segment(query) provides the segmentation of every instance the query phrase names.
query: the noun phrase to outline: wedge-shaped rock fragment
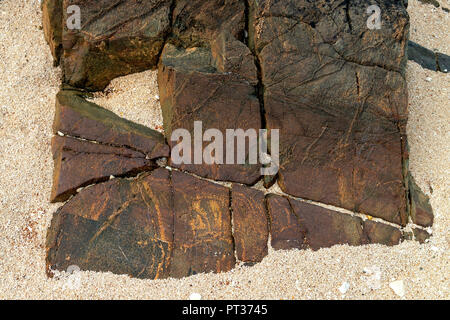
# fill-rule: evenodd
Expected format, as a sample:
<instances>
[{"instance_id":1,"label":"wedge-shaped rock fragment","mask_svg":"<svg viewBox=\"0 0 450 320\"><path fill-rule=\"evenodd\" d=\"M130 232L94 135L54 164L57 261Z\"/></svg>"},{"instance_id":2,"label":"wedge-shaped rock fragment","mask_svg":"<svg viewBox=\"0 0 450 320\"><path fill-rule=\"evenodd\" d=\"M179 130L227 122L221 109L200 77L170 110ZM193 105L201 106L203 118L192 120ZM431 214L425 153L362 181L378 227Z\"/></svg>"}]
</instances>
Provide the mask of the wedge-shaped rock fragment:
<instances>
[{"instance_id":1,"label":"wedge-shaped rock fragment","mask_svg":"<svg viewBox=\"0 0 450 320\"><path fill-rule=\"evenodd\" d=\"M256 69L253 60L248 59L250 53L244 45L236 40L227 41L223 38L218 38L214 50L199 47L186 49L176 47L169 44L164 49L159 69L158 81L160 92L165 131L167 140L171 140L175 130L182 129L189 133L188 145L191 153L188 160L181 156L181 152L176 153L182 161L174 161L175 146L179 145L180 140L168 141L172 148L172 165L194 173L201 176L217 180L237 182L247 184L255 183L260 178L260 166L257 158L252 161L251 154L258 156L257 152L251 153L248 136L237 140L234 135L228 139L226 131L240 129L245 134L250 128L257 140L258 131L261 127L260 106L254 85L256 81ZM221 138L209 137L209 142L202 134L208 131L214 130L214 134L220 133ZM232 161L228 161L227 143L234 143ZM230 57L230 52L239 52L243 54L242 59L234 60ZM240 148L242 160L238 160L238 147L242 140L245 144L245 148ZM222 150L207 151L212 142ZM212 164L208 164L203 154L211 155ZM200 150L196 152L195 139L200 139ZM201 122L200 130L195 130L195 121ZM258 141L254 139L254 147ZM244 61L250 65L243 65Z\"/></svg>"},{"instance_id":2,"label":"wedge-shaped rock fragment","mask_svg":"<svg viewBox=\"0 0 450 320\"><path fill-rule=\"evenodd\" d=\"M235 267L235 261L231 223L230 202L230 192L228 188L175 171L172 176L174 207L174 251L171 266L171 276L179 278L205 272L226 272Z\"/></svg>"},{"instance_id":3,"label":"wedge-shaped rock fragment","mask_svg":"<svg viewBox=\"0 0 450 320\"><path fill-rule=\"evenodd\" d=\"M169 172L163 169L159 169L136 180L117 179L85 189L73 198L56 212L47 234L47 270L50 275L52 270L60 270L65 271L70 265L75 265L84 270L111 272L118 274L127 274L134 277L155 279L168 277L173 245L173 223L172 200L169 177Z\"/></svg>"},{"instance_id":4,"label":"wedge-shaped rock fragment","mask_svg":"<svg viewBox=\"0 0 450 320\"><path fill-rule=\"evenodd\" d=\"M265 197L263 192L240 185L234 184L232 187L232 191L231 195L234 236L236 255L238 260L249 263L260 262L268 253L268 237L269 233L268 216L265 203Z\"/></svg>"},{"instance_id":5,"label":"wedge-shaped rock fragment","mask_svg":"<svg viewBox=\"0 0 450 320\"><path fill-rule=\"evenodd\" d=\"M271 237L272 247L277 250L300 249L309 249L316 250L329 247L340 244L347 244L353 246L375 243L379 243L387 245L397 245L402 238L401 232L396 228L376 222L370 221L363 222L361 218L331 210L312 204L283 197L276 195L269 195L267 201L268 208L271 220Z\"/></svg>"},{"instance_id":6,"label":"wedge-shaped rock fragment","mask_svg":"<svg viewBox=\"0 0 450 320\"><path fill-rule=\"evenodd\" d=\"M66 137L55 136L52 141L54 168L53 185L51 199L52 202L57 202L66 201L71 195L75 194L78 188L87 186L91 184L109 180L111 175L117 177L135 175L141 172L150 170L157 166L152 160L148 160L144 154L130 149L114 147Z\"/></svg>"},{"instance_id":7,"label":"wedge-shaped rock fragment","mask_svg":"<svg viewBox=\"0 0 450 320\"><path fill-rule=\"evenodd\" d=\"M148 159L153 159L169 156L169 147L165 143L164 137L158 132L139 124L134 123L125 119L121 118L113 113L93 103L88 102L83 96L83 92L74 90L62 90L57 94L56 101L56 107L55 118L53 128L55 134L62 134L73 137L97 142L98 143L118 147L124 147L145 154Z\"/></svg>"},{"instance_id":8,"label":"wedge-shaped rock fragment","mask_svg":"<svg viewBox=\"0 0 450 320\"><path fill-rule=\"evenodd\" d=\"M283 191L291 195L369 214L405 226L408 220L405 158L404 147L406 140L405 128L407 120L407 91L404 73L409 22L408 15L402 2L385 1L378 3L383 13L382 28L370 30L367 26L367 1L321 1L291 0L274 3L268 0L256 1L250 2L250 44L260 62L264 97L265 116L268 129L280 129L280 168L279 183Z\"/></svg>"},{"instance_id":9,"label":"wedge-shaped rock fragment","mask_svg":"<svg viewBox=\"0 0 450 320\"><path fill-rule=\"evenodd\" d=\"M62 11L59 17L55 15L50 18L51 32L58 34L58 28L62 25L56 19L62 19L63 72L65 82L73 86L80 87L91 90L103 90L113 78L157 67L159 55L170 29L170 8L173 0L151 0L143 1L127 0L121 1L99 0L62 0ZM74 6L79 6L80 30L76 27L77 11L67 10ZM52 7L44 7L44 17L50 15Z\"/></svg>"}]
</instances>

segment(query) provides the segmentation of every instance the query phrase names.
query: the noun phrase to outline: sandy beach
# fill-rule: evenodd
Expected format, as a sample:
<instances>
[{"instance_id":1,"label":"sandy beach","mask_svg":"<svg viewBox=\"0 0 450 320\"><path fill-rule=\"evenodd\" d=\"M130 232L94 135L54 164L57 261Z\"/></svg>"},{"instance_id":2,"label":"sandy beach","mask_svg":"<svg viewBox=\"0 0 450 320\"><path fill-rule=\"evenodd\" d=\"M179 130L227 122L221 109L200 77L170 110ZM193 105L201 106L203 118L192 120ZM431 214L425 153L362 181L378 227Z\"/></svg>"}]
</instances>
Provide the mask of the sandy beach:
<instances>
[{"instance_id":1,"label":"sandy beach","mask_svg":"<svg viewBox=\"0 0 450 320\"><path fill-rule=\"evenodd\" d=\"M315 251L276 251L269 249L269 254L261 263L251 267L241 265L231 272L220 274L201 274L179 280L139 280L110 273L83 272L79 273L79 286L67 285L71 278L63 274L50 279L45 275L45 244L46 234L53 212L62 204L50 204L53 163L50 148L55 99L60 84L61 70L53 67L53 60L43 35L39 0L0 0L0 258L0 299L188 299L193 292L206 299L450 299L450 75L426 70L413 62L408 62L409 110L408 134L411 150L410 166L418 184L431 199L435 220L430 241L422 245L414 241L406 241L395 247L372 245L359 247L341 246ZM113 80L104 93L95 95L95 102L123 117L161 131L162 119L158 98L156 71L148 71ZM408 9L411 19L410 39L430 49L450 54L450 17L441 7L450 8L450 0L439 0L441 8L410 0ZM404 285L404 295L400 296L391 289L390 284L401 279ZM342 293L339 289L344 284L348 284L346 292Z\"/></svg>"}]
</instances>

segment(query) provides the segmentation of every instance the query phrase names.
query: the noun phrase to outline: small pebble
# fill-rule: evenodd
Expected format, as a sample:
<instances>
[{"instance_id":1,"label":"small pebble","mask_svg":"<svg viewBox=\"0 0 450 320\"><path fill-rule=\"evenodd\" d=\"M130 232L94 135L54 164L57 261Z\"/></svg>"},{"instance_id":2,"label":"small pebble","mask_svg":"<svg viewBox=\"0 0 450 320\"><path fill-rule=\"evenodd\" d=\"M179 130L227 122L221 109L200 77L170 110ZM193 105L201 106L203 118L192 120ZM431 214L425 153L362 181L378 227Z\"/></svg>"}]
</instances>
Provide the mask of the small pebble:
<instances>
[{"instance_id":1,"label":"small pebble","mask_svg":"<svg viewBox=\"0 0 450 320\"><path fill-rule=\"evenodd\" d=\"M348 290L350 288L350 284L348 282L344 282L339 288L339 291L343 294L345 294Z\"/></svg>"},{"instance_id":2,"label":"small pebble","mask_svg":"<svg viewBox=\"0 0 450 320\"><path fill-rule=\"evenodd\" d=\"M427 77L425 80L428 82L431 82L432 80L432 78L431 77Z\"/></svg>"},{"instance_id":3,"label":"small pebble","mask_svg":"<svg viewBox=\"0 0 450 320\"><path fill-rule=\"evenodd\" d=\"M404 284L403 280L399 280L390 283L389 286L394 292L397 296L402 297L404 296L405 292L404 288Z\"/></svg>"},{"instance_id":4,"label":"small pebble","mask_svg":"<svg viewBox=\"0 0 450 320\"><path fill-rule=\"evenodd\" d=\"M199 293L192 293L189 297L190 300L201 300L202 297L201 296Z\"/></svg>"}]
</instances>

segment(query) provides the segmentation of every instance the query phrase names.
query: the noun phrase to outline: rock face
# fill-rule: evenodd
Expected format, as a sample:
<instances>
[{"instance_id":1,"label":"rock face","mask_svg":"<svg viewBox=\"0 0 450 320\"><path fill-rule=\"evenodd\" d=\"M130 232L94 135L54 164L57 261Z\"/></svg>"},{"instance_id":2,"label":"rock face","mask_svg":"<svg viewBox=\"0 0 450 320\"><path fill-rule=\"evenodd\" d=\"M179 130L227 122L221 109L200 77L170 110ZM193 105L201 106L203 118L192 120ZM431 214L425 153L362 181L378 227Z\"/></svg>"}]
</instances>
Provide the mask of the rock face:
<instances>
[{"instance_id":1,"label":"rock face","mask_svg":"<svg viewBox=\"0 0 450 320\"><path fill-rule=\"evenodd\" d=\"M363 1L317 1L292 0L283 2L251 1L250 30L250 44L260 60L264 93L264 105L268 129L280 129L280 187L288 194L372 215L402 225L407 224L406 196L402 164L402 144L407 118L407 95L404 70L408 28L408 16L402 2L385 1L380 4L383 14L383 29L369 32L367 28L367 4Z\"/></svg>"},{"instance_id":2,"label":"rock face","mask_svg":"<svg viewBox=\"0 0 450 320\"><path fill-rule=\"evenodd\" d=\"M62 90L57 95L55 119L53 127L55 134L62 134L66 136L55 136L52 142L54 165L53 187L51 198L52 202L66 201L69 197L75 194L78 188L87 186L91 184L108 180L112 176L133 176L140 172L147 171L155 167L154 159L169 156L169 147L165 144L163 135L148 128L121 118L111 112L85 100L82 92L74 90Z\"/></svg>"},{"instance_id":3,"label":"rock face","mask_svg":"<svg viewBox=\"0 0 450 320\"><path fill-rule=\"evenodd\" d=\"M257 132L261 128L260 107L255 88L252 84L257 83L256 69L249 50L245 45L238 41L226 40L222 38L216 41L214 49L197 47L188 49L178 48L168 43L164 49L159 69L158 79L165 132L171 146L177 145L179 141L170 141L174 131L178 129L185 129L190 133L191 139L190 145L194 146L195 134L200 135L202 141L203 130L199 133L195 133L194 126L195 121L201 121L203 129L217 129L224 138L220 146L223 151L222 156L214 155L219 160L212 164L195 164L194 147L191 148L192 155L188 165L185 160L182 164L172 163L172 165L211 179L249 184L255 183L260 177L260 165L248 163L249 149L247 148L243 165L226 163L227 156L226 135L226 129L241 129L245 131L253 129ZM236 139L233 157L237 159L236 153L238 141ZM203 151L211 142L202 142ZM232 57L239 57L236 62Z\"/></svg>"},{"instance_id":4,"label":"rock face","mask_svg":"<svg viewBox=\"0 0 450 320\"><path fill-rule=\"evenodd\" d=\"M285 250L290 249L309 249L316 250L329 247L340 244L346 244L354 246L372 243L379 243L387 245L395 245L399 243L402 238L402 233L396 228L383 224L371 221L363 221L361 218L330 210L311 204L275 195L270 195L267 200L271 221L271 240L273 248Z\"/></svg>"},{"instance_id":5,"label":"rock face","mask_svg":"<svg viewBox=\"0 0 450 320\"><path fill-rule=\"evenodd\" d=\"M268 254L268 241L274 250L298 249L317 250L337 245L396 244L412 238L423 243L430 235L425 229L434 223L429 199L416 184L409 170L408 142L405 129L408 115L406 82L404 74L409 23L404 1L377 1L382 13L382 29L368 29L367 1L248 0L164 0L136 1L44 0L42 4L44 33L56 62L61 61L64 74L63 85L57 96L52 147L55 166L51 201L68 201L55 213L47 235L47 273L77 265L83 270L106 271L148 279L179 278L205 272L222 272L231 270L237 262L258 263ZM115 77L157 67L165 135L122 118L87 100L88 91L101 90ZM240 130L244 135L260 129L280 129L280 170L277 175L261 177L261 168L245 138L241 140L247 147L242 159L237 159L237 138L227 135L227 129ZM81 30L69 30L67 20L73 18L67 11L69 5L78 5L81 11ZM267 194L252 185L258 182L268 188L277 181L284 194ZM177 154L181 141L192 147ZM196 145L202 152L203 160L193 155ZM228 139L234 139L234 148L226 149ZM232 157L240 162L233 164L225 163ZM179 158L190 159L190 163L179 163ZM415 225L403 228L409 221ZM168 166L161 161L168 157Z\"/></svg>"},{"instance_id":6,"label":"rock face","mask_svg":"<svg viewBox=\"0 0 450 320\"><path fill-rule=\"evenodd\" d=\"M100 90L106 87L113 78L157 67L159 53L170 30L170 14L171 0L161 0L139 1L129 0L112 3L108 0L93 1L89 0L49 0L43 2L44 16L44 29L56 61L62 53L62 64L64 75L64 81L72 86L81 87L91 90ZM67 22L75 18L68 8L73 5L80 7L81 29L70 28Z\"/></svg>"},{"instance_id":7,"label":"rock face","mask_svg":"<svg viewBox=\"0 0 450 320\"><path fill-rule=\"evenodd\" d=\"M232 212L234 232L234 236L236 251L236 255L239 260L250 263L260 262L268 253L268 242L269 228L264 194L260 191L241 186L236 184L232 188L231 194L232 204Z\"/></svg>"},{"instance_id":8,"label":"rock face","mask_svg":"<svg viewBox=\"0 0 450 320\"><path fill-rule=\"evenodd\" d=\"M111 271L118 274L127 274L134 277L155 279L171 277L181 278L198 273L226 271L231 270L235 264L229 207L229 192L226 188L177 172L173 172L163 169L158 169L134 180L118 179L99 184L82 191L61 208L54 216L47 237L47 269L50 274L52 269L65 270L71 265L78 265L82 270Z\"/></svg>"}]
</instances>

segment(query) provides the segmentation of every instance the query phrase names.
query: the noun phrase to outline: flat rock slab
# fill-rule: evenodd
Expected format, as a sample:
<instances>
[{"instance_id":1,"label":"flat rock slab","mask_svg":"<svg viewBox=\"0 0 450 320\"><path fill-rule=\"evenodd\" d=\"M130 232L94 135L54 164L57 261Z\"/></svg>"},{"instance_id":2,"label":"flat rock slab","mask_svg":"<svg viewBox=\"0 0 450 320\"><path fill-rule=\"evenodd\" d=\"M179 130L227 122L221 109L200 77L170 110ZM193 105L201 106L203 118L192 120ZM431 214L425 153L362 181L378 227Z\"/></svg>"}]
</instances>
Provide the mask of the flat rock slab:
<instances>
[{"instance_id":1,"label":"flat rock slab","mask_svg":"<svg viewBox=\"0 0 450 320\"><path fill-rule=\"evenodd\" d=\"M380 243L386 245L395 245L399 243L402 238L402 232L397 228L368 220L364 221L361 218L347 214L334 211L312 204L275 195L270 195L267 200L267 204L271 221L271 244L274 249L288 250L289 249L309 249L316 250L323 248L331 247L335 245L344 244L355 246L373 243Z\"/></svg>"},{"instance_id":2,"label":"flat rock slab","mask_svg":"<svg viewBox=\"0 0 450 320\"><path fill-rule=\"evenodd\" d=\"M172 173L165 169L158 169L135 179L116 179L93 186L80 192L55 213L47 237L47 266L49 274L54 270L65 270L71 265L78 265L82 270L109 271L119 274L127 274L134 277L157 279L171 277L181 278L198 273L226 271L231 270L235 264L229 207L229 189L177 172Z\"/></svg>"},{"instance_id":3,"label":"flat rock slab","mask_svg":"<svg viewBox=\"0 0 450 320\"><path fill-rule=\"evenodd\" d=\"M214 49L197 47L188 49L178 48L170 44L166 45L162 55L158 76L158 80L165 133L172 148L182 141L171 141L172 135L176 129L183 129L188 131L191 139L188 143L191 147L191 160L180 163L170 162L174 166L211 179L249 184L255 183L260 177L260 165L248 163L249 148L247 147L243 164L226 164L227 155L226 136L226 129L241 129L245 131L252 128L256 134L261 127L260 107L255 88L252 84L256 83L256 68L253 61L245 58L251 53L240 41L216 41ZM194 149L196 135L201 141L203 136L203 130L196 134L194 124L196 120L201 122L204 129L217 129L225 139L220 143L223 153L221 157L215 155L220 164L206 164L202 159L200 164L195 164ZM233 52L237 52L242 59L235 61L228 59ZM235 139L235 146L233 150L234 163L237 163L237 139ZM211 142L201 142L202 153ZM236 73L228 72L233 69Z\"/></svg>"}]
</instances>

